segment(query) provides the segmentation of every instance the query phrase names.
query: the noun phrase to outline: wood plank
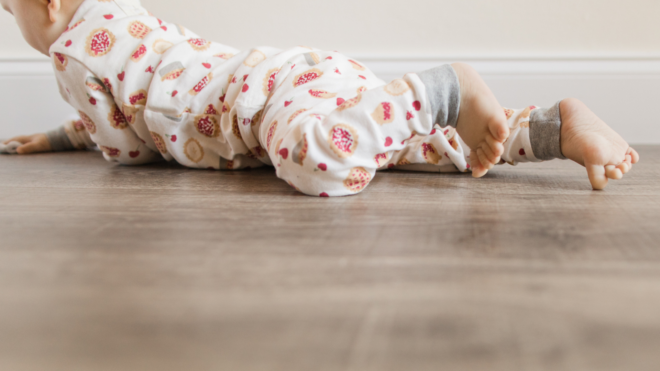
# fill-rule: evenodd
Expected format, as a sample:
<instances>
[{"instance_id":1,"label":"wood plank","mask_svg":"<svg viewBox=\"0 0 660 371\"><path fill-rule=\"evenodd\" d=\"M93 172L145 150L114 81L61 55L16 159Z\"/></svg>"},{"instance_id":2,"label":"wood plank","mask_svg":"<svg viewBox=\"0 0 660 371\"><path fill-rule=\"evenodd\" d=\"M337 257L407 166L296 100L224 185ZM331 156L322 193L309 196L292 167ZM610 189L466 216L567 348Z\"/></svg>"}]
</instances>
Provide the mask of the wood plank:
<instances>
[{"instance_id":1,"label":"wood plank","mask_svg":"<svg viewBox=\"0 0 660 371\"><path fill-rule=\"evenodd\" d=\"M325 199L301 196L267 169L235 172L194 171L167 164L131 168L108 164L95 152L0 158L0 370L179 370L184 369L293 370L516 370L656 370L660 359L660 206L660 147L640 146L642 160L624 180L613 183L603 192L591 191L583 169L566 161L499 167L484 179L475 180L464 174L379 173L370 187L359 196Z\"/></svg>"}]
</instances>

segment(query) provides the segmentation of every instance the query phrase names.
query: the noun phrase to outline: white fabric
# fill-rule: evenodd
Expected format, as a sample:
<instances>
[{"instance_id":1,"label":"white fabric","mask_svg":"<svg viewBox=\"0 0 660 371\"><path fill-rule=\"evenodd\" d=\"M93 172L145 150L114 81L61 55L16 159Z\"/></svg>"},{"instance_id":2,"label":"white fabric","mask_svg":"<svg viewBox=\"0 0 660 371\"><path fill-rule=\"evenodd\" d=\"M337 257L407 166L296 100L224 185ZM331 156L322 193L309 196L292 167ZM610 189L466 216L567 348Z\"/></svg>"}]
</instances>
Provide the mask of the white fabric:
<instances>
[{"instance_id":1,"label":"white fabric","mask_svg":"<svg viewBox=\"0 0 660 371\"><path fill-rule=\"evenodd\" d=\"M108 1L86 0L80 7L69 28L50 49L62 97L77 109L91 138L104 153L105 159L125 164L143 164L166 158L194 168L235 169L268 165L275 166L279 177L306 194L328 196L355 194L365 188L377 170L396 167L424 171L469 171L469 151L453 129L434 126L425 88L415 73L386 85L364 66L339 53L300 47L284 50L262 46L242 52L227 46L206 41L183 27L162 21L150 15L134 1Z\"/></svg>"},{"instance_id":2,"label":"white fabric","mask_svg":"<svg viewBox=\"0 0 660 371\"><path fill-rule=\"evenodd\" d=\"M5 140L0 139L0 154L17 154L16 149L22 145L20 142L13 141L6 144L3 144Z\"/></svg>"}]
</instances>

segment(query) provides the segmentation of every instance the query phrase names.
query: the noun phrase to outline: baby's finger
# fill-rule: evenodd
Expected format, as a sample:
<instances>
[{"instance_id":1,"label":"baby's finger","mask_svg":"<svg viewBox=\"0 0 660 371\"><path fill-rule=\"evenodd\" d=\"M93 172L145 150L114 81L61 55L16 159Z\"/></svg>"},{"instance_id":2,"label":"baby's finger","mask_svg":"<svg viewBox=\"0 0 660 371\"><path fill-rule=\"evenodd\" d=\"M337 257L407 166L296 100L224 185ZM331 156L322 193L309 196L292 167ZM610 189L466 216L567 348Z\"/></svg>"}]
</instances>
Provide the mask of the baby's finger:
<instances>
[{"instance_id":1,"label":"baby's finger","mask_svg":"<svg viewBox=\"0 0 660 371\"><path fill-rule=\"evenodd\" d=\"M17 149L17 153L20 154L27 154L41 152L45 151L45 149L41 143L37 142L30 142L18 147Z\"/></svg>"},{"instance_id":2,"label":"baby's finger","mask_svg":"<svg viewBox=\"0 0 660 371\"><path fill-rule=\"evenodd\" d=\"M26 136L19 136L7 140L2 143L5 144L5 145L10 143L11 142L18 142L22 144L24 144L30 141L28 137Z\"/></svg>"}]
</instances>

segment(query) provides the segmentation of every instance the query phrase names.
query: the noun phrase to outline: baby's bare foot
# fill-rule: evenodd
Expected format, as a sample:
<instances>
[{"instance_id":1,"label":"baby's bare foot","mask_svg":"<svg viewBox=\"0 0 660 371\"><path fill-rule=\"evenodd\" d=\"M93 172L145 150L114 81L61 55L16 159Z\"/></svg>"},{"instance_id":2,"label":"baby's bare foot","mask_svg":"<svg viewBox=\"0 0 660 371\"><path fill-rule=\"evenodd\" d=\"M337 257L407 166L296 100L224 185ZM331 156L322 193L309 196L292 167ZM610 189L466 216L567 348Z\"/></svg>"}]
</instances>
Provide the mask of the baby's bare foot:
<instances>
[{"instance_id":1,"label":"baby's bare foot","mask_svg":"<svg viewBox=\"0 0 660 371\"><path fill-rule=\"evenodd\" d=\"M561 135L561 149L564 156L586 167L592 187L596 190L602 190L607 184L609 179L621 179L639 159L638 153L628 145L626 141L599 118L583 103L576 99L571 98L563 100L560 104L560 109L562 122Z\"/></svg>"},{"instance_id":2,"label":"baby's bare foot","mask_svg":"<svg viewBox=\"0 0 660 371\"><path fill-rule=\"evenodd\" d=\"M451 64L458 76L461 90L460 110L457 125L457 130L460 136L472 151L470 158L473 177L482 177L495 165L499 162L504 150L503 144L509 136L507 121L502 109L494 95L476 71L468 65L461 63Z\"/></svg>"}]
</instances>

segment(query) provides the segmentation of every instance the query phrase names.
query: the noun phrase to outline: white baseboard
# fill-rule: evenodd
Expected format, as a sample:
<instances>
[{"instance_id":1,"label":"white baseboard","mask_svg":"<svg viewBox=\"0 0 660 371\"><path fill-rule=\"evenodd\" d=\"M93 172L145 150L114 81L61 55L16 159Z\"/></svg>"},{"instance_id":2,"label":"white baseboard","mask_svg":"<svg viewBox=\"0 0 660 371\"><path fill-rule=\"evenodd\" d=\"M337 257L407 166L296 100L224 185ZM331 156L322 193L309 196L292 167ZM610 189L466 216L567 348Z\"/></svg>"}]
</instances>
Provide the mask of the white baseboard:
<instances>
[{"instance_id":1,"label":"white baseboard","mask_svg":"<svg viewBox=\"0 0 660 371\"><path fill-rule=\"evenodd\" d=\"M654 108L660 104L660 55L595 55L569 55L551 56L547 55L479 56L431 56L367 55L351 54L386 81L399 77L409 72L421 71L438 65L460 61L471 64L484 78L504 106L521 107L533 104L546 107L563 98L576 97L584 101L627 140L632 143L660 144L660 120ZM55 126L72 111L59 97L49 59L31 59L0 59L0 109L4 114L0 126L0 138L47 130Z\"/></svg>"}]
</instances>

